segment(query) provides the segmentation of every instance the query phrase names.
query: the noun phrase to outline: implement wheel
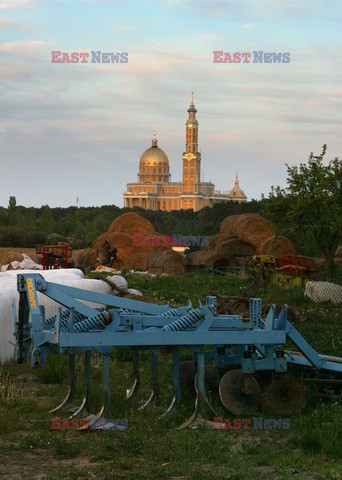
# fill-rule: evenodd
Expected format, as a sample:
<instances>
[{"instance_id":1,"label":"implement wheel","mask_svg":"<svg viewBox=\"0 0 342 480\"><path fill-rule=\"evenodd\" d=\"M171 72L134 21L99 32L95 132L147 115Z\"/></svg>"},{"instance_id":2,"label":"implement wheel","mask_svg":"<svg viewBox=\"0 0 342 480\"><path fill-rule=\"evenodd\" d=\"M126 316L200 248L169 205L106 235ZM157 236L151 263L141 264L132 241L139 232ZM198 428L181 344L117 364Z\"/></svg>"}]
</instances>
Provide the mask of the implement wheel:
<instances>
[{"instance_id":1,"label":"implement wheel","mask_svg":"<svg viewBox=\"0 0 342 480\"><path fill-rule=\"evenodd\" d=\"M259 406L261 397L261 390L257 382L253 376L249 374L247 375L240 370L230 370L222 378L219 385L219 395L222 403L228 411L235 415L240 415L251 409L255 409Z\"/></svg>"},{"instance_id":2,"label":"implement wheel","mask_svg":"<svg viewBox=\"0 0 342 480\"><path fill-rule=\"evenodd\" d=\"M292 415L298 412L305 407L308 397L307 389L303 382L295 377L284 374L274 377L265 387L262 393L262 402L263 408L271 412L281 415Z\"/></svg>"}]
</instances>

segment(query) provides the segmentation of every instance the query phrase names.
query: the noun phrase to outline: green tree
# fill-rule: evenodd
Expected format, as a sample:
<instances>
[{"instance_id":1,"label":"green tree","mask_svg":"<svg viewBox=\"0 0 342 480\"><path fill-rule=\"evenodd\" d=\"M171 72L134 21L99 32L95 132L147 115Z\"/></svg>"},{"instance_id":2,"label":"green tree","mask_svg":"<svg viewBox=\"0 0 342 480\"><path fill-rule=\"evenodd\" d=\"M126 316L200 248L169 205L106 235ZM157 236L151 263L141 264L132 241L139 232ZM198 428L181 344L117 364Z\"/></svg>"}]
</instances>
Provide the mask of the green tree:
<instances>
[{"instance_id":1,"label":"green tree","mask_svg":"<svg viewBox=\"0 0 342 480\"><path fill-rule=\"evenodd\" d=\"M324 144L321 155L316 156L311 153L307 163L302 163L298 166L291 167L287 165L287 188L273 187L266 205L268 216L272 218L286 217L289 227L294 234L310 239L319 254L323 255L330 273L334 271L334 255L342 237L342 161L336 158L325 165L323 159L327 148Z\"/></svg>"},{"instance_id":2,"label":"green tree","mask_svg":"<svg viewBox=\"0 0 342 480\"><path fill-rule=\"evenodd\" d=\"M42 207L42 211L40 221L40 225L43 232L48 234L53 232L55 227L55 221L51 210L49 206L47 205L46 205Z\"/></svg>"},{"instance_id":3,"label":"green tree","mask_svg":"<svg viewBox=\"0 0 342 480\"><path fill-rule=\"evenodd\" d=\"M14 227L16 226L17 222L17 211L16 198L15 196L11 196L9 197L8 214L9 222L9 226Z\"/></svg>"}]
</instances>

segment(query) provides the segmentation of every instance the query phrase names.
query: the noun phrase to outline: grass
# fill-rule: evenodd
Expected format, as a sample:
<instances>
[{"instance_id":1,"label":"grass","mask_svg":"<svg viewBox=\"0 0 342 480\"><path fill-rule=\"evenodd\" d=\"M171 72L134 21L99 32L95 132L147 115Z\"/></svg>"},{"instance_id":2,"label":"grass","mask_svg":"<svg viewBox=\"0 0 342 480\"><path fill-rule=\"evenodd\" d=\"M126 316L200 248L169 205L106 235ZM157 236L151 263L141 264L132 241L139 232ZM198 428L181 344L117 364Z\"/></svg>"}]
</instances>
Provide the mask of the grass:
<instances>
[{"instance_id":1,"label":"grass","mask_svg":"<svg viewBox=\"0 0 342 480\"><path fill-rule=\"evenodd\" d=\"M128 418L128 429L124 431L95 431L87 432L50 430L50 409L62 399L67 389L67 357L51 355L45 368L38 370L12 362L1 366L1 377L7 393L0 400L0 477L12 480L27 478L52 480L107 479L151 480L156 478L177 480L192 479L214 480L288 479L338 480L342 478L342 467L340 461L342 454L342 404L335 402L320 402L311 389L309 403L302 413L292 416L290 430L211 430L205 427L194 430L175 430L193 411L193 401L183 401L176 414L163 420L156 419L171 399L171 355L162 356L160 362L161 405L154 405L139 413L136 408L142 400L147 398L150 367L148 351L143 353L141 388L136 397L129 402L124 401L125 389L130 383L131 364L128 349L123 348L112 351L111 380L112 403L107 418ZM300 314L307 318L306 322L296 325L314 347L323 353L342 356L341 327L341 307L331 304L317 305L304 298L302 289L281 291L268 287L259 293L266 302L272 298L277 303L287 302ZM212 291L227 295L238 295L241 288L248 286L248 281L201 272L177 279L126 275L130 286L173 306L183 305L190 298L194 305ZM92 370L91 411L96 411L101 401L101 364L94 358ZM211 399L218 416L233 419L214 395ZM78 358L76 364L78 383L82 384L82 359ZM190 353L185 351L182 355L185 359ZM208 411L208 419L214 415ZM80 388L78 395L79 400L82 393ZM68 416L63 411L60 416Z\"/></svg>"}]
</instances>

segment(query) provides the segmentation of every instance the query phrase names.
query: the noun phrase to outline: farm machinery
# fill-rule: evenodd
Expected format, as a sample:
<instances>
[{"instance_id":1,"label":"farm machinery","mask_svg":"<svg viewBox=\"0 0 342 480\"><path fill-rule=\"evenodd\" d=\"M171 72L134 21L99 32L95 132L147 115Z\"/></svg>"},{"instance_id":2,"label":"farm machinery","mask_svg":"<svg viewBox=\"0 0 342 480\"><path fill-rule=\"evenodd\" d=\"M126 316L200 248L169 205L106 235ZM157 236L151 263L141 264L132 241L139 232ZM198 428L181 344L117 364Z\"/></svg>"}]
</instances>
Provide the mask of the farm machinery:
<instances>
[{"instance_id":1,"label":"farm machinery","mask_svg":"<svg viewBox=\"0 0 342 480\"><path fill-rule=\"evenodd\" d=\"M51 413L67 406L76 393L75 367L75 355L84 355L84 398L71 416L77 417L87 411L90 389L91 352L97 352L102 356L103 402L97 414L80 428L87 429L107 413L110 402L109 369L111 348L116 347L131 347L133 360L133 385L125 391L128 400L137 392L140 382L139 364L142 350L151 351L151 389L149 397L139 409L145 409L158 395L158 366L159 354L166 351L172 355L173 367L173 399L161 417L171 413L183 397L193 390L195 394L195 406L193 415L178 428L193 427L206 422L205 413L211 407L207 394L213 384L218 384L220 399L229 412L237 416L260 406L279 415L291 415L301 410L307 402L307 390L305 380L332 385L336 399L341 386L342 359L318 354L287 319L287 305L278 310L275 305L271 307L265 319L261 318L262 305L260 299L251 297L249 305L249 318L244 318L239 315L217 315L216 297L208 296L205 303L195 307L190 303L184 307L174 308L66 286L46 281L40 274L18 274L19 309L15 314L16 357L19 363L26 362L33 367L43 367L51 351L68 355L69 363L70 386L66 398ZM39 299L41 293L59 303L60 307L57 314L47 317ZM305 370L311 374L303 379L289 373L289 365L301 371ZM185 349L192 351L192 360L180 361L180 352ZM288 339L297 347L296 351L285 350ZM87 303L102 305L102 308L94 308Z\"/></svg>"},{"instance_id":2,"label":"farm machinery","mask_svg":"<svg viewBox=\"0 0 342 480\"><path fill-rule=\"evenodd\" d=\"M72 249L70 244L61 242L54 245L36 245L36 253L38 256L38 262L42 265L44 270L49 269L71 268L74 267L74 263L72 259Z\"/></svg>"},{"instance_id":3,"label":"farm machinery","mask_svg":"<svg viewBox=\"0 0 342 480\"><path fill-rule=\"evenodd\" d=\"M279 285L280 287L287 288L299 287L304 286L307 281L317 277L318 269L317 265L314 259L310 257L285 255L276 257L271 255L256 255L252 257L254 264L252 268L253 272L256 276L256 283L264 281Z\"/></svg>"}]
</instances>

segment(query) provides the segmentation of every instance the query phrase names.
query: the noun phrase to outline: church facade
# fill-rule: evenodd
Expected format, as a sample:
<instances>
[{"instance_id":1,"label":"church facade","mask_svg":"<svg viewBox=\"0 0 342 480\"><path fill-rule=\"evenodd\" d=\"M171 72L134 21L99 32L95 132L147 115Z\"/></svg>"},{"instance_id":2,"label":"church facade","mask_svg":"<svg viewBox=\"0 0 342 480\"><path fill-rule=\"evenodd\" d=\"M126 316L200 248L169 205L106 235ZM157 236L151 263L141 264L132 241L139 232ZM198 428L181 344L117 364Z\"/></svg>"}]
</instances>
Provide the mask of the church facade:
<instances>
[{"instance_id":1,"label":"church facade","mask_svg":"<svg viewBox=\"0 0 342 480\"><path fill-rule=\"evenodd\" d=\"M241 202L247 202L247 197L240 188L238 176L236 175L234 187L228 192L215 191L215 185L210 182L201 182L201 154L198 149L198 122L196 118L197 111L192 100L188 110L188 118L186 124L186 147L182 157L183 166L182 173L182 182L171 182L170 166L167 154L158 147L157 139L153 138L151 147L141 155L137 182L127 184L127 190L123 193L125 207L131 208L136 206L151 210L164 210L169 211L173 210L190 209L197 211L207 206L211 207L217 203L230 201Z\"/></svg>"}]
</instances>

